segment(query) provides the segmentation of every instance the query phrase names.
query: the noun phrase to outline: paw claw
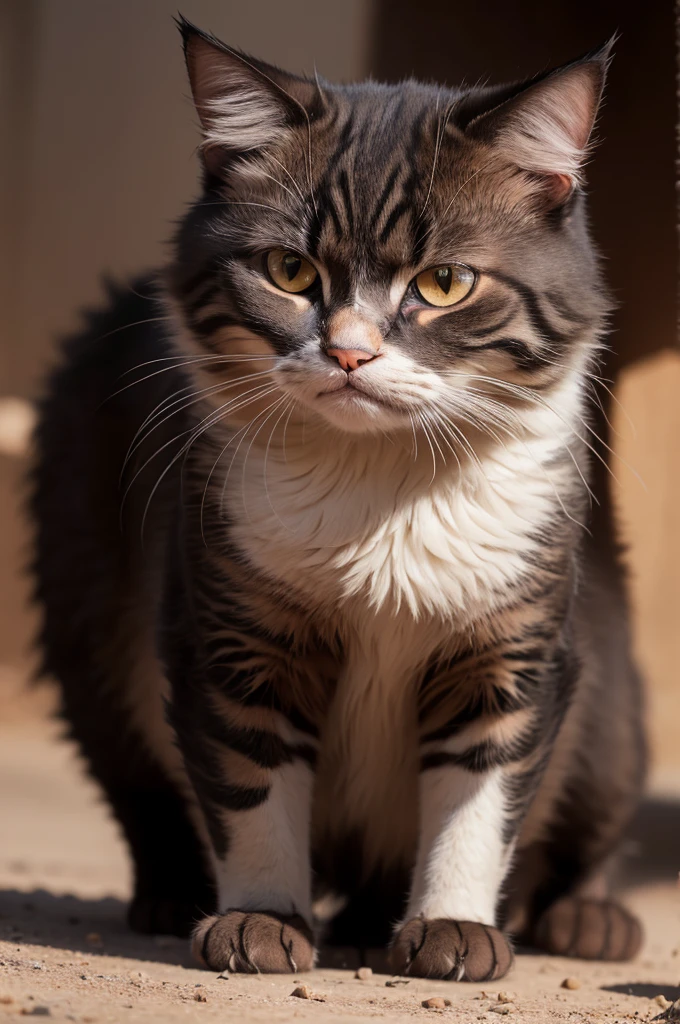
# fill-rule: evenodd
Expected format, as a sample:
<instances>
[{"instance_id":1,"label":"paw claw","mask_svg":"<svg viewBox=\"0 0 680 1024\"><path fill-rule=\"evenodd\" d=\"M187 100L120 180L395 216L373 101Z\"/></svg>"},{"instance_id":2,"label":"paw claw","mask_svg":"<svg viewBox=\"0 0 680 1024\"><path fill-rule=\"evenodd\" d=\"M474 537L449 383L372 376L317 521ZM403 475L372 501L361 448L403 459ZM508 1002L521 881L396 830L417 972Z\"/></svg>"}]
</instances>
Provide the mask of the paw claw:
<instances>
[{"instance_id":1,"label":"paw claw","mask_svg":"<svg viewBox=\"0 0 680 1024\"><path fill-rule=\"evenodd\" d=\"M310 970L314 966L315 954L311 929L300 915L285 916L271 912L246 912L231 909L224 914L204 918L193 932L192 949L195 958L210 970L246 973L295 973Z\"/></svg>"},{"instance_id":2,"label":"paw claw","mask_svg":"<svg viewBox=\"0 0 680 1024\"><path fill-rule=\"evenodd\" d=\"M398 974L461 981L486 982L502 978L512 966L513 955L507 940L498 929L475 922L459 922L447 919L428 920L421 918L415 918L403 925L393 940L390 955L392 969Z\"/></svg>"}]
</instances>

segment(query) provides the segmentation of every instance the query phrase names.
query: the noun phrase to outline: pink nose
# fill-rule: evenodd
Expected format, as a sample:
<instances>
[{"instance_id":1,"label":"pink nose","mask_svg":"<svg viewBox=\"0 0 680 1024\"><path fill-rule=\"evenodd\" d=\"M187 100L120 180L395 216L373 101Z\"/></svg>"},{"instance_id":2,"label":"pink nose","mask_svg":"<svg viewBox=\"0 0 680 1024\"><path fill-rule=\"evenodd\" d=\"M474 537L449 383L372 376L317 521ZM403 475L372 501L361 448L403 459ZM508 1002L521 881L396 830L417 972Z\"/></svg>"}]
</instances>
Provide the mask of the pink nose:
<instances>
[{"instance_id":1,"label":"pink nose","mask_svg":"<svg viewBox=\"0 0 680 1024\"><path fill-rule=\"evenodd\" d=\"M355 370L374 359L378 353L372 353L365 350L355 349L331 348L326 350L328 356L337 360L342 369L348 372Z\"/></svg>"}]
</instances>

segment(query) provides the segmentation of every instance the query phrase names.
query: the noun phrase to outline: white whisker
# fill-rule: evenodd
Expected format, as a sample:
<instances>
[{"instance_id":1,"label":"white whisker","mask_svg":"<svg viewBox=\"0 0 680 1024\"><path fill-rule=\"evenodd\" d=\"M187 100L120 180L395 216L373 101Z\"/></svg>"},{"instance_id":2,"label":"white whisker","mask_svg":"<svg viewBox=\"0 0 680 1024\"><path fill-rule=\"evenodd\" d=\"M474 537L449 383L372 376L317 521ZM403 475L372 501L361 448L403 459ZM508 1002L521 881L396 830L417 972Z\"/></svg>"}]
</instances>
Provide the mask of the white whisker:
<instances>
[{"instance_id":1,"label":"white whisker","mask_svg":"<svg viewBox=\"0 0 680 1024\"><path fill-rule=\"evenodd\" d=\"M496 386L509 393L540 406L546 409L564 424L601 463L618 484L618 479L607 462L591 443L579 433L574 424L570 423L545 399L526 387L488 376L449 371L449 375L454 376L465 377L469 379L482 381ZM627 467L644 487L644 483L638 473L619 455L610 448L596 432L580 415L578 420L594 437L600 443Z\"/></svg>"},{"instance_id":2,"label":"white whisker","mask_svg":"<svg viewBox=\"0 0 680 1024\"><path fill-rule=\"evenodd\" d=\"M170 463L163 475L169 470L179 456L185 452L201 434L214 425L225 414L226 410L233 410L234 405L245 396L239 396L209 415L194 428L183 431L165 443L143 462L131 479L122 497L120 509L121 515L126 500L131 488L136 480L143 471L159 454L188 433L192 435L189 440L180 450ZM260 384L255 390L268 387L266 384ZM152 493L157 489L158 483ZM256 400L252 397L249 401Z\"/></svg>"},{"instance_id":3,"label":"white whisker","mask_svg":"<svg viewBox=\"0 0 680 1024\"><path fill-rule=\"evenodd\" d=\"M268 408L271 410L264 420L258 427L253 436L247 449L243 463L242 470L242 491L243 507L246 515L250 520L246 499L246 472L247 462L256 439L265 425L274 413L286 399L286 394Z\"/></svg>"},{"instance_id":4,"label":"white whisker","mask_svg":"<svg viewBox=\"0 0 680 1024\"><path fill-rule=\"evenodd\" d=\"M276 429L284 416L292 409L295 399L291 397L285 405L280 415L272 426L265 450L263 469L263 477L264 487L268 502L276 518L284 528L290 532L293 532L283 521L278 514L272 501L267 481L267 468L269 452L272 440Z\"/></svg>"},{"instance_id":5,"label":"white whisker","mask_svg":"<svg viewBox=\"0 0 680 1024\"><path fill-rule=\"evenodd\" d=\"M123 465L123 472L133 452L150 436L150 434L173 416L196 404L203 399L237 386L247 381L269 376L270 371L261 371L256 373L241 376L232 382L221 382L196 391L192 391L191 387L182 389L182 391L191 393L178 397L174 394L156 406L141 425L133 438ZM151 428L152 421L177 404L180 407L164 416ZM146 427L151 427L144 433Z\"/></svg>"},{"instance_id":6,"label":"white whisker","mask_svg":"<svg viewBox=\"0 0 680 1024\"><path fill-rule=\"evenodd\" d=\"M436 476L436 458L434 450L425 421L422 415L422 410L416 410L416 417L424 433L430 449L432 458L432 475L430 481L430 485L433 483Z\"/></svg>"}]
</instances>

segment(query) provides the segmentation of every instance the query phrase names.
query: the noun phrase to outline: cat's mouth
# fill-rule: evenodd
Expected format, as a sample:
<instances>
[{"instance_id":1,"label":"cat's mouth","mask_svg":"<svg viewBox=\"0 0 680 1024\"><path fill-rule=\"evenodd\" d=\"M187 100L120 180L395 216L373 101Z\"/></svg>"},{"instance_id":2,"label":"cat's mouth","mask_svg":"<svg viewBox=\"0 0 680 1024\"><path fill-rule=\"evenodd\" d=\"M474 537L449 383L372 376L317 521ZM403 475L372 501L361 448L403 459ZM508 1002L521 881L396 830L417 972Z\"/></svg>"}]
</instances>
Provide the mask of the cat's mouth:
<instances>
[{"instance_id":1,"label":"cat's mouth","mask_svg":"<svg viewBox=\"0 0 680 1024\"><path fill-rule=\"evenodd\" d=\"M380 362L380 373L362 366L348 374L315 348L306 361L296 357L279 361L275 374L279 385L284 392L313 411L326 422L343 431L356 433L410 429L411 416L408 393L402 401L403 376L398 367L390 369L387 360L372 361L370 367Z\"/></svg>"},{"instance_id":2,"label":"cat's mouth","mask_svg":"<svg viewBox=\"0 0 680 1024\"><path fill-rule=\"evenodd\" d=\"M316 400L324 417L343 429L352 432L402 428L408 421L408 412L404 406L360 386L358 382L348 381L338 387L317 391Z\"/></svg>"},{"instance_id":3,"label":"cat's mouth","mask_svg":"<svg viewBox=\"0 0 680 1024\"><path fill-rule=\"evenodd\" d=\"M317 397L323 399L334 399L348 404L362 402L369 403L387 409L398 411L403 411L400 406L381 397L380 398L354 384L348 383L340 387L319 392Z\"/></svg>"}]
</instances>

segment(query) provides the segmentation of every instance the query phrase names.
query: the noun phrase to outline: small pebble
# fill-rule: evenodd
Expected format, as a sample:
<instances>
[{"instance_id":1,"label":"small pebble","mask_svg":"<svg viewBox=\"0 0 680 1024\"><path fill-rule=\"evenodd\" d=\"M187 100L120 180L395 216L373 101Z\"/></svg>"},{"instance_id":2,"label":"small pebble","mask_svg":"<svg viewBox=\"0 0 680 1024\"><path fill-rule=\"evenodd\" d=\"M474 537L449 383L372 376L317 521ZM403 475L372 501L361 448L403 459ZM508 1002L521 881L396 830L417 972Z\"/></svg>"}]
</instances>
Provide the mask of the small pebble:
<instances>
[{"instance_id":1,"label":"small pebble","mask_svg":"<svg viewBox=\"0 0 680 1024\"><path fill-rule=\"evenodd\" d=\"M581 983L579 979L572 977L566 977L561 984L562 988L570 990L575 990L580 989Z\"/></svg>"},{"instance_id":2,"label":"small pebble","mask_svg":"<svg viewBox=\"0 0 680 1024\"><path fill-rule=\"evenodd\" d=\"M669 1008L673 1004L662 994L660 994L655 997L653 1001L660 1007L664 1010Z\"/></svg>"},{"instance_id":3,"label":"small pebble","mask_svg":"<svg viewBox=\"0 0 680 1024\"><path fill-rule=\"evenodd\" d=\"M359 980L367 980L372 977L373 973L372 968L365 966L358 968L355 974L355 978Z\"/></svg>"},{"instance_id":4,"label":"small pebble","mask_svg":"<svg viewBox=\"0 0 680 1024\"><path fill-rule=\"evenodd\" d=\"M504 1004L513 1003L517 997L512 993L502 991L498 993L497 1000L499 1003Z\"/></svg>"},{"instance_id":5,"label":"small pebble","mask_svg":"<svg viewBox=\"0 0 680 1024\"><path fill-rule=\"evenodd\" d=\"M427 1009L443 1009L446 1007L451 1005L451 1000L440 997L430 997L422 1002L422 1006Z\"/></svg>"},{"instance_id":6,"label":"small pebble","mask_svg":"<svg viewBox=\"0 0 680 1024\"><path fill-rule=\"evenodd\" d=\"M21 1015L28 1016L51 1016L51 1012L48 1006L42 1005L37 1005L29 1009L21 1009Z\"/></svg>"},{"instance_id":7,"label":"small pebble","mask_svg":"<svg viewBox=\"0 0 680 1024\"><path fill-rule=\"evenodd\" d=\"M218 975L217 976L217 980L229 980L229 974L228 972L224 972Z\"/></svg>"},{"instance_id":8,"label":"small pebble","mask_svg":"<svg viewBox=\"0 0 680 1024\"><path fill-rule=\"evenodd\" d=\"M150 980L150 976L142 971L130 971L128 976L132 982L139 985L144 984Z\"/></svg>"},{"instance_id":9,"label":"small pebble","mask_svg":"<svg viewBox=\"0 0 680 1024\"><path fill-rule=\"evenodd\" d=\"M291 995L296 997L319 1002L326 1002L326 997L317 993L312 992L307 985L301 985L294 989Z\"/></svg>"},{"instance_id":10,"label":"small pebble","mask_svg":"<svg viewBox=\"0 0 680 1024\"><path fill-rule=\"evenodd\" d=\"M0 1004L8 1005L14 1002L13 996L9 995L0 995Z\"/></svg>"},{"instance_id":11,"label":"small pebble","mask_svg":"<svg viewBox=\"0 0 680 1024\"><path fill-rule=\"evenodd\" d=\"M410 983L410 979L396 977L386 981L385 984L386 987L395 987L399 985L406 985Z\"/></svg>"},{"instance_id":12,"label":"small pebble","mask_svg":"<svg viewBox=\"0 0 680 1024\"><path fill-rule=\"evenodd\" d=\"M207 1002L207 996L203 993L197 990L194 995L194 1000L198 1002L203 1002L203 1003Z\"/></svg>"},{"instance_id":13,"label":"small pebble","mask_svg":"<svg viewBox=\"0 0 680 1024\"><path fill-rule=\"evenodd\" d=\"M498 1003L491 1007L490 1011L497 1014L506 1015L515 1012L515 1006L511 1003Z\"/></svg>"}]
</instances>

